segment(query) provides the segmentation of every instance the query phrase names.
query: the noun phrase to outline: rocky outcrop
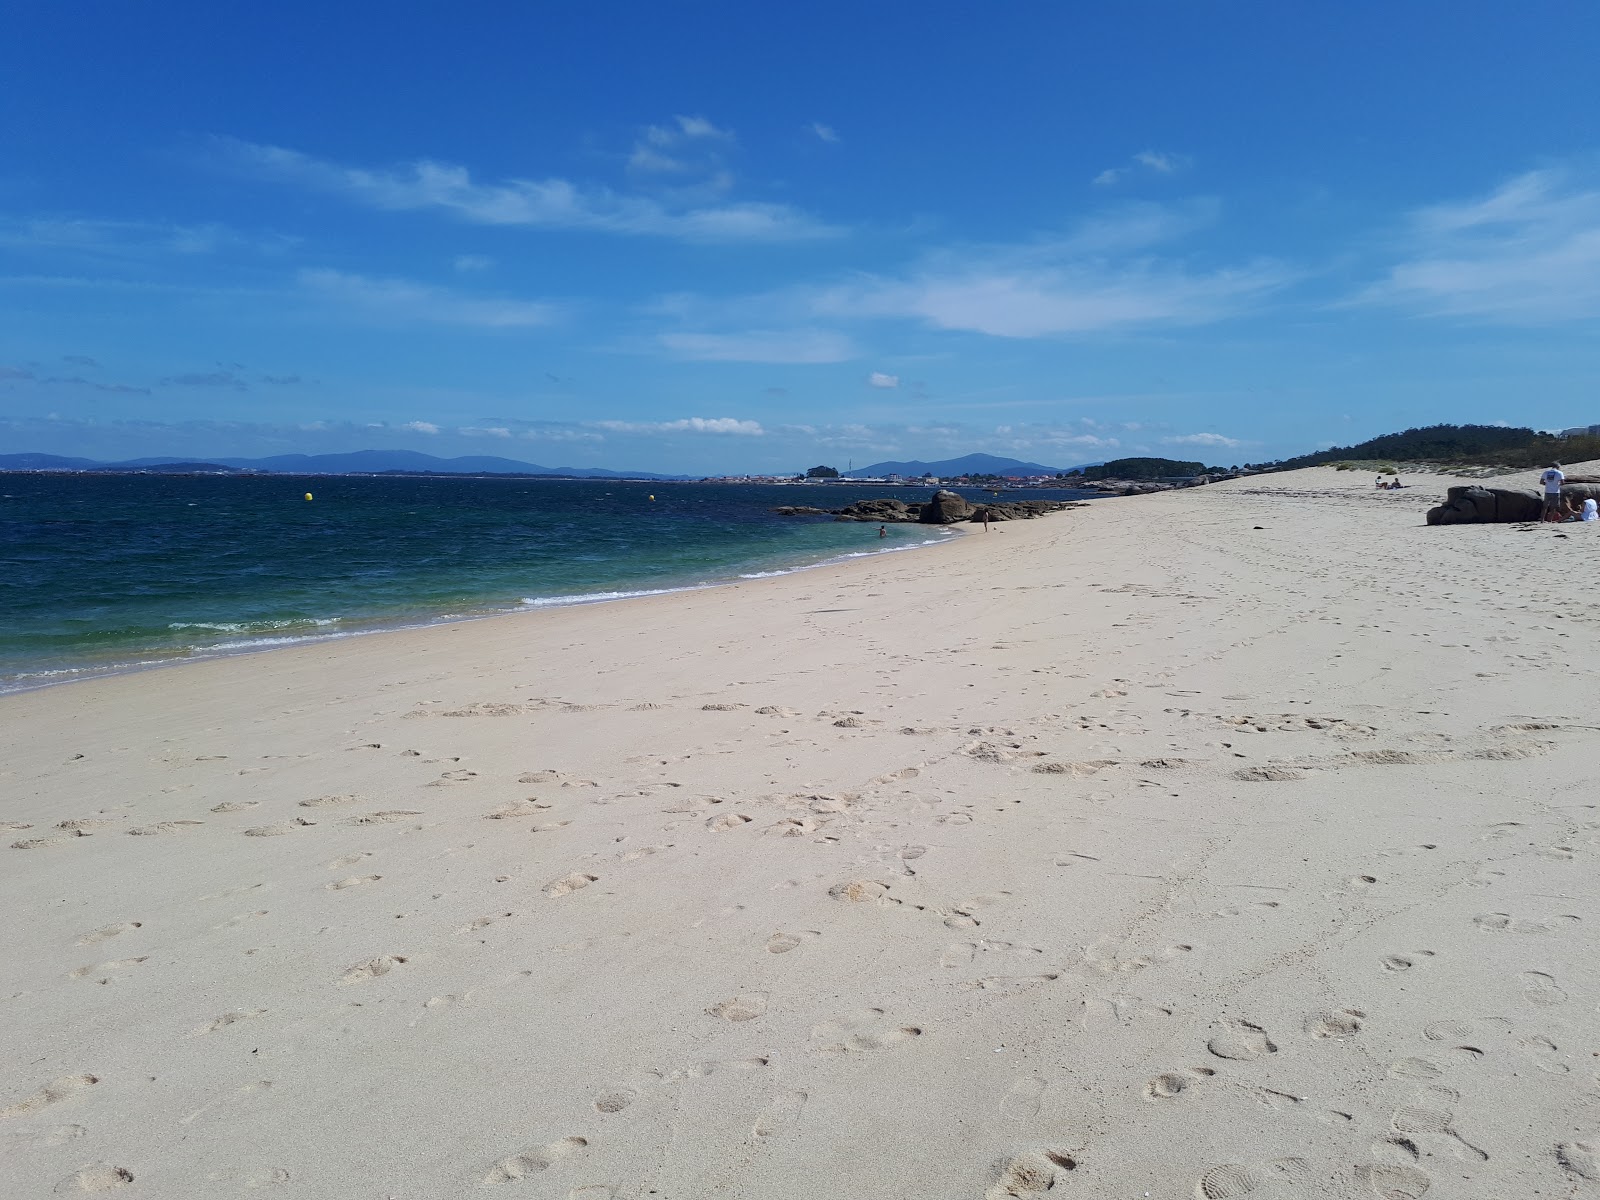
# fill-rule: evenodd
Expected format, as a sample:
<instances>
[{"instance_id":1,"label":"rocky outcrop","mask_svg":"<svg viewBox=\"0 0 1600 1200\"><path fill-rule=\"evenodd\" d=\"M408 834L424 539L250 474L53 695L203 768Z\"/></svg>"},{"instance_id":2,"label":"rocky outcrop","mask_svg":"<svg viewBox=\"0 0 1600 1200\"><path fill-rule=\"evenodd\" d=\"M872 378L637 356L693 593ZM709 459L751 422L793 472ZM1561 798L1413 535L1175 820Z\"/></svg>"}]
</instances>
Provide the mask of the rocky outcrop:
<instances>
[{"instance_id":1,"label":"rocky outcrop","mask_svg":"<svg viewBox=\"0 0 1600 1200\"><path fill-rule=\"evenodd\" d=\"M1033 519L1046 514L1077 506L1082 502L1029 500L986 504L978 506L967 520L972 523L983 523L986 514L991 522L1027 519Z\"/></svg>"},{"instance_id":2,"label":"rocky outcrop","mask_svg":"<svg viewBox=\"0 0 1600 1200\"><path fill-rule=\"evenodd\" d=\"M1444 525L1468 523L1505 523L1540 520L1543 504L1541 493L1530 489L1490 488L1476 485L1449 487L1444 503L1428 511L1426 519L1427 525ZM1563 497L1581 506L1583 500L1591 498L1600 500L1600 484L1577 484L1563 487Z\"/></svg>"},{"instance_id":3,"label":"rocky outcrop","mask_svg":"<svg viewBox=\"0 0 1600 1200\"><path fill-rule=\"evenodd\" d=\"M827 509L810 506L784 506L771 510L780 516L834 516L836 520L884 524L903 523L952 524L962 522L982 523L985 511L991 521L1029 519L1076 506L1082 502L1027 500L998 502L975 506L955 492L941 489L927 503L919 505L892 498L876 498L858 501L839 509Z\"/></svg>"},{"instance_id":4,"label":"rocky outcrop","mask_svg":"<svg viewBox=\"0 0 1600 1200\"><path fill-rule=\"evenodd\" d=\"M974 506L957 493L946 489L937 490L929 502L921 506L919 521L926 524L951 524L967 520L974 514Z\"/></svg>"},{"instance_id":5,"label":"rocky outcrop","mask_svg":"<svg viewBox=\"0 0 1600 1200\"><path fill-rule=\"evenodd\" d=\"M915 522L918 518L918 510L898 499L885 498L859 501L834 512L839 519L866 522L891 523L898 522Z\"/></svg>"}]
</instances>

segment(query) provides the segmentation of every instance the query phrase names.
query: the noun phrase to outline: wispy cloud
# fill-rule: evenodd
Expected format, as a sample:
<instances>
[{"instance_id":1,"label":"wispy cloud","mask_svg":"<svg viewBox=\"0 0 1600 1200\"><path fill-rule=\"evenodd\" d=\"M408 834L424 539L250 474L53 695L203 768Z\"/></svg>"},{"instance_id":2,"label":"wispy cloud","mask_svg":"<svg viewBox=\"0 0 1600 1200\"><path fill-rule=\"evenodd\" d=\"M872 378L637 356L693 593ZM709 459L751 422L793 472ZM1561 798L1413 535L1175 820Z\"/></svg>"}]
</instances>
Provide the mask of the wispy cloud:
<instances>
[{"instance_id":1,"label":"wispy cloud","mask_svg":"<svg viewBox=\"0 0 1600 1200\"><path fill-rule=\"evenodd\" d=\"M938 253L901 277L869 276L815 293L812 312L820 316L908 318L935 328L1013 338L1066 336L1154 326L1204 324L1233 316L1289 282L1292 273L1280 264L1264 260L1209 270L1194 270L1178 259L1128 254L1142 240L1173 236L1183 228L1182 220L1142 209L1132 221L1096 219L1063 237L1017 246L982 247Z\"/></svg>"},{"instance_id":2,"label":"wispy cloud","mask_svg":"<svg viewBox=\"0 0 1600 1200\"><path fill-rule=\"evenodd\" d=\"M403 431L432 435L436 435L441 432L441 428L438 424L417 420L400 424L397 428Z\"/></svg>"},{"instance_id":3,"label":"wispy cloud","mask_svg":"<svg viewBox=\"0 0 1600 1200\"><path fill-rule=\"evenodd\" d=\"M657 335L657 342L675 357L688 360L785 364L812 364L842 362L858 357L858 353L848 337L837 332L803 328L784 330L757 330L729 333L675 332Z\"/></svg>"},{"instance_id":4,"label":"wispy cloud","mask_svg":"<svg viewBox=\"0 0 1600 1200\"><path fill-rule=\"evenodd\" d=\"M230 371L213 371L207 372L177 374L159 379L158 383L163 386L199 387L212 388L228 388L240 391L248 390L247 382Z\"/></svg>"},{"instance_id":5,"label":"wispy cloud","mask_svg":"<svg viewBox=\"0 0 1600 1200\"><path fill-rule=\"evenodd\" d=\"M896 375L874 371L868 374L867 381L870 387L884 389L894 389L900 386L900 378Z\"/></svg>"},{"instance_id":6,"label":"wispy cloud","mask_svg":"<svg viewBox=\"0 0 1600 1200\"><path fill-rule=\"evenodd\" d=\"M1166 445L1185 446L1196 446L1214 448L1238 448L1248 444L1242 440L1210 432L1196 433L1164 437L1160 440Z\"/></svg>"},{"instance_id":7,"label":"wispy cloud","mask_svg":"<svg viewBox=\"0 0 1600 1200\"><path fill-rule=\"evenodd\" d=\"M629 168L637 172L679 175L718 169L722 161L714 148L720 143L732 143L735 139L731 131L722 129L703 117L691 117L679 115L670 124L646 126L636 141L628 161Z\"/></svg>"},{"instance_id":8,"label":"wispy cloud","mask_svg":"<svg viewBox=\"0 0 1600 1200\"><path fill-rule=\"evenodd\" d=\"M1379 282L1359 296L1357 301L1403 307L1425 316L1462 318L1516 325L1559 324L1600 319L1600 178L1593 172L1551 168L1522 173L1479 199L1425 208L1413 213L1405 236L1404 258Z\"/></svg>"},{"instance_id":9,"label":"wispy cloud","mask_svg":"<svg viewBox=\"0 0 1600 1200\"><path fill-rule=\"evenodd\" d=\"M90 260L146 260L167 256L200 257L230 250L277 254L294 246L294 239L277 235L246 234L219 224L186 225L173 223L64 217L0 217L0 248L14 251L73 255Z\"/></svg>"},{"instance_id":10,"label":"wispy cloud","mask_svg":"<svg viewBox=\"0 0 1600 1200\"><path fill-rule=\"evenodd\" d=\"M423 160L386 169L354 167L320 160L291 149L227 139L218 142L226 160L248 173L340 197L371 208L390 211L440 211L477 224L668 237L694 241L790 241L832 236L841 232L787 205L755 202L675 205L651 196L622 194L601 185L583 185L563 178L513 179L497 183L475 182L466 166Z\"/></svg>"},{"instance_id":11,"label":"wispy cloud","mask_svg":"<svg viewBox=\"0 0 1600 1200\"><path fill-rule=\"evenodd\" d=\"M820 122L812 122L805 128L821 141L832 144L840 142L840 136L833 127Z\"/></svg>"},{"instance_id":12,"label":"wispy cloud","mask_svg":"<svg viewBox=\"0 0 1600 1200\"><path fill-rule=\"evenodd\" d=\"M635 434L686 433L743 436L763 436L767 433L758 421L729 417L709 418L691 417L663 422L634 422L615 420L596 421L592 423L595 427L618 433Z\"/></svg>"},{"instance_id":13,"label":"wispy cloud","mask_svg":"<svg viewBox=\"0 0 1600 1200\"><path fill-rule=\"evenodd\" d=\"M1133 155L1129 164L1101 171L1092 181L1095 185L1105 187L1113 186L1133 176L1144 175L1168 176L1188 168L1192 161L1188 156L1155 150L1144 150Z\"/></svg>"},{"instance_id":14,"label":"wispy cloud","mask_svg":"<svg viewBox=\"0 0 1600 1200\"><path fill-rule=\"evenodd\" d=\"M433 323L495 329L513 329L545 326L558 319L561 310L549 303L502 298L485 298L406 280L371 277L328 269L306 269L298 274L302 290L319 300L365 317L409 323Z\"/></svg>"}]
</instances>

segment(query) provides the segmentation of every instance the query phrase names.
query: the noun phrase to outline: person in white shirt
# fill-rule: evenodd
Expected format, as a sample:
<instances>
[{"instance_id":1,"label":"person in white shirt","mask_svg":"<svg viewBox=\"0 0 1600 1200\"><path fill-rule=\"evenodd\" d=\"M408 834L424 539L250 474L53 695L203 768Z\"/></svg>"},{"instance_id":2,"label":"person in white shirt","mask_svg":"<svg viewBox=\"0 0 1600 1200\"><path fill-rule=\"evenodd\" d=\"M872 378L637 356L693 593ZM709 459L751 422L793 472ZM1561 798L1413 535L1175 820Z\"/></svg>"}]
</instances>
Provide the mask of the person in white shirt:
<instances>
[{"instance_id":1,"label":"person in white shirt","mask_svg":"<svg viewBox=\"0 0 1600 1200\"><path fill-rule=\"evenodd\" d=\"M1580 521L1588 522L1600 520L1600 506L1594 498L1584 500Z\"/></svg>"},{"instance_id":2,"label":"person in white shirt","mask_svg":"<svg viewBox=\"0 0 1600 1200\"><path fill-rule=\"evenodd\" d=\"M1558 463L1551 463L1540 476L1544 500L1542 520L1560 520L1561 490L1565 478Z\"/></svg>"}]
</instances>

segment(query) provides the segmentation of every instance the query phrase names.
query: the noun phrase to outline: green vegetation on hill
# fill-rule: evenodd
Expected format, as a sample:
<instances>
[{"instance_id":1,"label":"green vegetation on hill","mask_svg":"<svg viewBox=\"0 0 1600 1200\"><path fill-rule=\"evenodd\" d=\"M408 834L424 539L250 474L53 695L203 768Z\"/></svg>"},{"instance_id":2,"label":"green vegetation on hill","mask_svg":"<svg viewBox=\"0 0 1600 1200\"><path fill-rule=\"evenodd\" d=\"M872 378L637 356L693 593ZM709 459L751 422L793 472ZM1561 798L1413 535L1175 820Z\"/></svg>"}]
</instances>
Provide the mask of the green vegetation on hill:
<instances>
[{"instance_id":1,"label":"green vegetation on hill","mask_svg":"<svg viewBox=\"0 0 1600 1200\"><path fill-rule=\"evenodd\" d=\"M1512 428L1500 426L1439 424L1376 437L1352 446L1338 447L1272 463L1250 464L1253 469L1289 470L1344 461L1393 463L1406 462L1445 465L1472 465L1523 468L1542 466L1550 461L1577 462L1600 458L1600 436L1562 437L1525 428Z\"/></svg>"},{"instance_id":2,"label":"green vegetation on hill","mask_svg":"<svg viewBox=\"0 0 1600 1200\"><path fill-rule=\"evenodd\" d=\"M1085 468L1084 477L1088 480L1111 479L1142 480L1155 480L1191 477L1207 473L1206 467L1201 462L1190 462L1148 457L1135 457L1109 461L1101 465Z\"/></svg>"}]
</instances>

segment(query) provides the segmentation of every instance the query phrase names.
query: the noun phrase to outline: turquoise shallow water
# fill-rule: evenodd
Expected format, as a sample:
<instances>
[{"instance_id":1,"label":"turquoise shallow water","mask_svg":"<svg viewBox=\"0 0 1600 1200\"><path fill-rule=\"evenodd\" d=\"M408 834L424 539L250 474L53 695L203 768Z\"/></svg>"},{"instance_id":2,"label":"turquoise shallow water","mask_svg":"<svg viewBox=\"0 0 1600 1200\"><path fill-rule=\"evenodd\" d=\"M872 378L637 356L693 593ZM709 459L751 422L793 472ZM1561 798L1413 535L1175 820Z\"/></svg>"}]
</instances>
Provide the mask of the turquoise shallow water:
<instances>
[{"instance_id":1,"label":"turquoise shallow water","mask_svg":"<svg viewBox=\"0 0 1600 1200\"><path fill-rule=\"evenodd\" d=\"M461 617L706 585L858 555L906 549L951 536L931 526L891 525L882 540L875 525L779 517L769 510L785 503L837 507L859 498L895 496L917 503L931 490L848 485L809 487L457 478L122 476L0 474L0 691L146 665ZM1074 493L1007 493L1064 498Z\"/></svg>"}]
</instances>

